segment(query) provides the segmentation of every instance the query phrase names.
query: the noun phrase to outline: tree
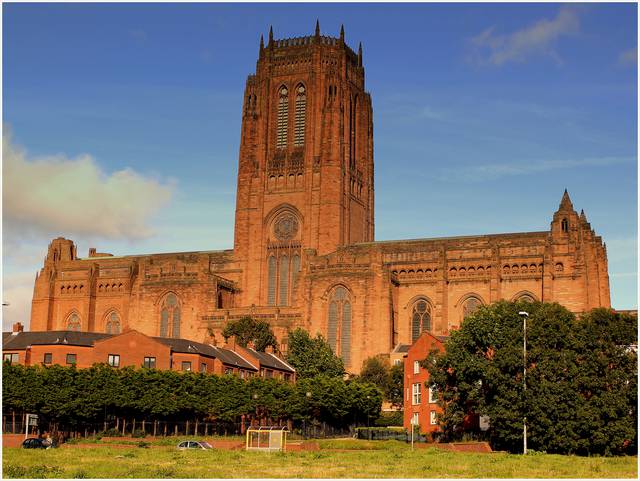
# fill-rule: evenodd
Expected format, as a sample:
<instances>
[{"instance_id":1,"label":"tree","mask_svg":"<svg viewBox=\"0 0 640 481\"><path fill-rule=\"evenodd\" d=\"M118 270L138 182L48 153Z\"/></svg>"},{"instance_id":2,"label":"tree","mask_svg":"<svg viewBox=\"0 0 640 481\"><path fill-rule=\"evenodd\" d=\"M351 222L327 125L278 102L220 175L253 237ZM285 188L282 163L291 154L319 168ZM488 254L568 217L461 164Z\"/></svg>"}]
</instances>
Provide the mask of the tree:
<instances>
[{"instance_id":1,"label":"tree","mask_svg":"<svg viewBox=\"0 0 640 481\"><path fill-rule=\"evenodd\" d=\"M404 366L402 363L397 365L392 366L389 373L389 380L385 394L385 399L391 403L395 407L400 409L404 406Z\"/></svg>"},{"instance_id":2,"label":"tree","mask_svg":"<svg viewBox=\"0 0 640 481\"><path fill-rule=\"evenodd\" d=\"M236 341L240 346L245 347L252 341L257 351L264 351L267 347L272 346L277 352L278 348L277 340L273 332L269 323L265 321L257 321L247 315L236 321L230 321L221 333L226 340L231 337L235 337Z\"/></svg>"},{"instance_id":3,"label":"tree","mask_svg":"<svg viewBox=\"0 0 640 481\"><path fill-rule=\"evenodd\" d=\"M363 364L359 378L360 380L374 384L383 392L387 392L389 383L389 379L390 369L387 363L379 356L375 356L366 359Z\"/></svg>"},{"instance_id":4,"label":"tree","mask_svg":"<svg viewBox=\"0 0 640 481\"><path fill-rule=\"evenodd\" d=\"M310 335L305 329L297 328L296 330L289 332L288 341L287 362L295 368L297 373L298 378L308 378L320 375L331 377L342 377L345 373L343 361L335 355L330 346L319 333L314 339Z\"/></svg>"},{"instance_id":5,"label":"tree","mask_svg":"<svg viewBox=\"0 0 640 481\"><path fill-rule=\"evenodd\" d=\"M467 429L463 420L471 413L489 416L490 422L489 436L494 447L516 452L522 449L523 417L527 417L528 445L531 449L559 453L598 454L631 453L636 451L637 393L637 355L627 347L636 343L636 320L607 310L595 310L579 319L559 304L501 302L480 309L466 319L460 330L454 331L446 344L444 353L432 353L422 365L430 371L430 382L437 384L445 412L440 420L445 436L451 439L461 437ZM523 390L523 323L518 313L524 309L529 313L527 332L527 390Z\"/></svg>"}]
</instances>

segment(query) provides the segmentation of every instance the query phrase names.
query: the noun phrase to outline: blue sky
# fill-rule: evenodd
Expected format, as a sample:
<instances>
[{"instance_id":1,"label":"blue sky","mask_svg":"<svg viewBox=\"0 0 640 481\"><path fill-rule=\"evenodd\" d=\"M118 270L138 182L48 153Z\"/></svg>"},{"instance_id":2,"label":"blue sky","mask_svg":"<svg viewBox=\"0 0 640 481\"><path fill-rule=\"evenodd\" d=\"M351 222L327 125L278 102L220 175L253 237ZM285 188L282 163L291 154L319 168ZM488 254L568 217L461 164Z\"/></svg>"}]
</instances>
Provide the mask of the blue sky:
<instances>
[{"instance_id":1,"label":"blue sky","mask_svg":"<svg viewBox=\"0 0 640 481\"><path fill-rule=\"evenodd\" d=\"M33 279L51 238L61 235L75 239L83 257L90 246L116 254L232 248L242 97L246 76L254 71L260 37L272 23L276 39L311 34L318 17L323 34L336 36L344 22L347 42L354 48L363 43L367 88L373 97L376 176L376 236L377 240L539 230L547 229L566 187L578 212L582 207L595 230L607 242L613 307L637 308L637 12L632 4L3 4L4 299L12 304L5 310L4 325L27 320Z\"/></svg>"}]
</instances>

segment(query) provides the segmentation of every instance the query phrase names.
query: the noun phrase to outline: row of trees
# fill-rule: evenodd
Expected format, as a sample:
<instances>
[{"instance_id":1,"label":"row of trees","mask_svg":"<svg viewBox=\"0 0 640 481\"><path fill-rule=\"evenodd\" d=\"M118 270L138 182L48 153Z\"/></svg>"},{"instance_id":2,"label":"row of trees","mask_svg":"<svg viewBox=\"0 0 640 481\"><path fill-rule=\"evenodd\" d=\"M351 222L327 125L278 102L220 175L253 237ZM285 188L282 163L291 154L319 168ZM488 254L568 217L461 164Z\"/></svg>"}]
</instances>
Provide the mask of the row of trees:
<instances>
[{"instance_id":1,"label":"row of trees","mask_svg":"<svg viewBox=\"0 0 640 481\"><path fill-rule=\"evenodd\" d=\"M337 377L319 376L301 379L294 384L275 379L253 378L246 381L233 376L220 376L197 373L128 368L116 369L104 364L97 364L87 369L62 366L31 366L11 365L7 363L3 367L3 410L39 413L51 421L69 424L87 422L100 422L107 416L178 421L198 419L209 421L238 422L243 415L279 420L307 421L316 420L334 426L342 426L366 422L368 416L378 416L383 395L376 386L358 381L346 382Z\"/></svg>"},{"instance_id":2,"label":"row of trees","mask_svg":"<svg viewBox=\"0 0 640 481\"><path fill-rule=\"evenodd\" d=\"M597 454L637 453L637 318L607 309L597 309L578 317L558 304L500 302L480 309L466 319L460 330L453 332L446 344L446 353L430 353L423 365L430 373L430 380L439 390L444 413L438 421L447 439L458 439L467 434L465 420L471 414L488 416L490 424L488 434L494 448L517 452L522 450L523 436L523 419L527 419L529 449L558 453ZM520 311L528 311L526 369L526 391L524 387L523 323Z\"/></svg>"}]
</instances>

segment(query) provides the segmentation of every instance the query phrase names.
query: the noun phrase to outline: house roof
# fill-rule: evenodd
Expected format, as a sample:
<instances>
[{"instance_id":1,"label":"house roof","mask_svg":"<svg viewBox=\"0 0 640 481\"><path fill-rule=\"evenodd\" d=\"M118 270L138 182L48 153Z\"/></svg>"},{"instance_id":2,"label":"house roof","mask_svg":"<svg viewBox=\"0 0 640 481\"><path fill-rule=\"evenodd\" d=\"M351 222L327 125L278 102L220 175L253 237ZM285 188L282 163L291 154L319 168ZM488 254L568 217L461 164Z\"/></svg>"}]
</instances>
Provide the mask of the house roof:
<instances>
[{"instance_id":1,"label":"house roof","mask_svg":"<svg viewBox=\"0 0 640 481\"><path fill-rule=\"evenodd\" d=\"M408 351L411 346L407 344L402 344L400 343L394 348L393 353L404 353L408 352Z\"/></svg>"},{"instance_id":2,"label":"house roof","mask_svg":"<svg viewBox=\"0 0 640 481\"><path fill-rule=\"evenodd\" d=\"M25 349L29 346L34 345L70 345L92 347L95 341L106 338L111 337L111 334L89 332L71 331L29 331L27 332L11 333L9 337L4 335L7 333L3 333L3 349L6 350L14 349L18 350Z\"/></svg>"},{"instance_id":3,"label":"house roof","mask_svg":"<svg viewBox=\"0 0 640 481\"><path fill-rule=\"evenodd\" d=\"M170 338L154 337L154 339L170 347L173 352L183 353L198 354L205 356L219 359L224 364L251 370L257 371L257 368L240 356L232 351L216 347L211 345L185 339Z\"/></svg>"},{"instance_id":4,"label":"house roof","mask_svg":"<svg viewBox=\"0 0 640 481\"><path fill-rule=\"evenodd\" d=\"M295 372L295 369L287 363L281 359L272 354L258 351L252 348L246 348L251 354L259 360L261 365L267 367L283 371L287 371L293 373Z\"/></svg>"}]
</instances>

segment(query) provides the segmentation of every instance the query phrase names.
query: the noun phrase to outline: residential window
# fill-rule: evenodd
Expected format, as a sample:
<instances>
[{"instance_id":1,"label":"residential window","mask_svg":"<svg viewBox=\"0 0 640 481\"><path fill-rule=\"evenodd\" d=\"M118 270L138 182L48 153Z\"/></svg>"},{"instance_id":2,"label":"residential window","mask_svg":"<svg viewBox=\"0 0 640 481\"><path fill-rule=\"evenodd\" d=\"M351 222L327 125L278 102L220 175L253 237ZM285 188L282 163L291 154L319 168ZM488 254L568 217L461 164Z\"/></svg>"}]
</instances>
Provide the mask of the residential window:
<instances>
[{"instance_id":1,"label":"residential window","mask_svg":"<svg viewBox=\"0 0 640 481\"><path fill-rule=\"evenodd\" d=\"M191 371L191 362L189 361L183 361L181 367L182 365L182 371Z\"/></svg>"},{"instance_id":2,"label":"residential window","mask_svg":"<svg viewBox=\"0 0 640 481\"><path fill-rule=\"evenodd\" d=\"M15 364L19 362L19 354L17 353L6 353L8 354L4 354L3 358L5 362L9 362L11 364Z\"/></svg>"},{"instance_id":3,"label":"residential window","mask_svg":"<svg viewBox=\"0 0 640 481\"><path fill-rule=\"evenodd\" d=\"M66 364L69 365L75 365L77 362L77 355L75 354L67 354L66 357Z\"/></svg>"},{"instance_id":4,"label":"residential window","mask_svg":"<svg viewBox=\"0 0 640 481\"><path fill-rule=\"evenodd\" d=\"M414 426L419 426L419 413L415 412L417 413L413 413L411 421L411 424Z\"/></svg>"},{"instance_id":5,"label":"residential window","mask_svg":"<svg viewBox=\"0 0 640 481\"><path fill-rule=\"evenodd\" d=\"M402 362L403 361L399 359L395 359L394 362L394 366L397 366L401 364Z\"/></svg>"},{"instance_id":6,"label":"residential window","mask_svg":"<svg viewBox=\"0 0 640 481\"><path fill-rule=\"evenodd\" d=\"M284 376L284 380L286 381L290 381L291 377L291 376L289 373L285 373Z\"/></svg>"},{"instance_id":7,"label":"residential window","mask_svg":"<svg viewBox=\"0 0 640 481\"><path fill-rule=\"evenodd\" d=\"M46 364L52 364L52 353L46 353L44 354L43 363Z\"/></svg>"},{"instance_id":8,"label":"residential window","mask_svg":"<svg viewBox=\"0 0 640 481\"><path fill-rule=\"evenodd\" d=\"M245 379L246 375L245 371L243 370L239 370L239 375L241 379Z\"/></svg>"},{"instance_id":9,"label":"residential window","mask_svg":"<svg viewBox=\"0 0 640 481\"><path fill-rule=\"evenodd\" d=\"M421 404L421 388L422 384L420 383L414 383L413 386L412 399L412 403L413 405L417 405Z\"/></svg>"},{"instance_id":10,"label":"residential window","mask_svg":"<svg viewBox=\"0 0 640 481\"><path fill-rule=\"evenodd\" d=\"M273 370L267 370L266 373L266 377L268 378L272 378L273 376Z\"/></svg>"},{"instance_id":11,"label":"residential window","mask_svg":"<svg viewBox=\"0 0 640 481\"><path fill-rule=\"evenodd\" d=\"M146 368L155 369L156 367L156 358L154 357L145 357L143 366Z\"/></svg>"},{"instance_id":12,"label":"residential window","mask_svg":"<svg viewBox=\"0 0 640 481\"><path fill-rule=\"evenodd\" d=\"M108 364L113 367L119 367L120 363L120 355L109 354L108 357Z\"/></svg>"},{"instance_id":13,"label":"residential window","mask_svg":"<svg viewBox=\"0 0 640 481\"><path fill-rule=\"evenodd\" d=\"M225 368L225 375L232 375L233 373L233 369L231 368Z\"/></svg>"},{"instance_id":14,"label":"residential window","mask_svg":"<svg viewBox=\"0 0 640 481\"><path fill-rule=\"evenodd\" d=\"M438 399L438 395L437 388L434 386L430 386L429 389L429 403L437 403Z\"/></svg>"},{"instance_id":15,"label":"residential window","mask_svg":"<svg viewBox=\"0 0 640 481\"><path fill-rule=\"evenodd\" d=\"M437 425L437 413L435 410L431 410L433 411L430 411L430 424L433 425Z\"/></svg>"},{"instance_id":16,"label":"residential window","mask_svg":"<svg viewBox=\"0 0 640 481\"><path fill-rule=\"evenodd\" d=\"M414 361L414 366L413 373L415 374L419 374L420 370L420 362L418 361Z\"/></svg>"}]
</instances>

